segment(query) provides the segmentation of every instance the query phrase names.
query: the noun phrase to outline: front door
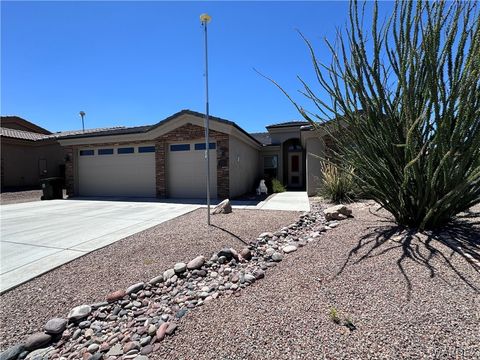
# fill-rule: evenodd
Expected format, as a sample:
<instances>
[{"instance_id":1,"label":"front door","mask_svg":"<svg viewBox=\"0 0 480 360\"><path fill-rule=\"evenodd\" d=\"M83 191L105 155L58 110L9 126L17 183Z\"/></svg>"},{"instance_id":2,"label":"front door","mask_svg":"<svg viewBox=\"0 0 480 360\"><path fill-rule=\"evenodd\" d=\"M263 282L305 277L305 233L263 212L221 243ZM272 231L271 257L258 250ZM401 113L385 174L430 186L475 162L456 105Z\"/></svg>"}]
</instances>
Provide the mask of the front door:
<instances>
[{"instance_id":1,"label":"front door","mask_svg":"<svg viewBox=\"0 0 480 360\"><path fill-rule=\"evenodd\" d=\"M288 153L288 186L293 188L297 187L301 187L303 182L302 175L302 152L295 152L293 153Z\"/></svg>"}]
</instances>

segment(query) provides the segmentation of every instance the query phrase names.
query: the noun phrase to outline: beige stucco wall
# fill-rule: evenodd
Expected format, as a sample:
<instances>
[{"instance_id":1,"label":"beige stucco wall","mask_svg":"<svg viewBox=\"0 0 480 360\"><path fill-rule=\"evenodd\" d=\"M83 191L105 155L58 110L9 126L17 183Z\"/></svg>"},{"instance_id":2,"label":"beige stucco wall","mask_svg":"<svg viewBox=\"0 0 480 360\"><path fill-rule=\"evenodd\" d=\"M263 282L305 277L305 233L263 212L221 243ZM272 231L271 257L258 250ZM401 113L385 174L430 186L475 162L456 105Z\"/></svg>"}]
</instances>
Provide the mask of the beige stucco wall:
<instances>
[{"instance_id":1,"label":"beige stucco wall","mask_svg":"<svg viewBox=\"0 0 480 360\"><path fill-rule=\"evenodd\" d=\"M229 182L230 196L231 198L242 195L249 192L253 189L254 183L259 175L258 171L259 153L258 149L249 145L233 136L230 136L229 141Z\"/></svg>"},{"instance_id":2,"label":"beige stucco wall","mask_svg":"<svg viewBox=\"0 0 480 360\"><path fill-rule=\"evenodd\" d=\"M287 128L269 129L269 132L272 140L272 144L281 144L286 141L293 138L300 138L300 134L299 127L295 128Z\"/></svg>"},{"instance_id":3,"label":"beige stucco wall","mask_svg":"<svg viewBox=\"0 0 480 360\"><path fill-rule=\"evenodd\" d=\"M306 184L306 189L309 196L313 196L317 194L321 174L320 167L320 159L315 156L323 156L324 150L324 142L318 137L311 137L305 140L306 154L306 177L307 175Z\"/></svg>"},{"instance_id":4,"label":"beige stucco wall","mask_svg":"<svg viewBox=\"0 0 480 360\"><path fill-rule=\"evenodd\" d=\"M3 187L39 187L40 171L39 163L41 159L45 159L47 173L41 177L49 177L60 176L60 165L64 163L64 151L58 143L38 143L2 138L1 143L2 172Z\"/></svg>"}]
</instances>

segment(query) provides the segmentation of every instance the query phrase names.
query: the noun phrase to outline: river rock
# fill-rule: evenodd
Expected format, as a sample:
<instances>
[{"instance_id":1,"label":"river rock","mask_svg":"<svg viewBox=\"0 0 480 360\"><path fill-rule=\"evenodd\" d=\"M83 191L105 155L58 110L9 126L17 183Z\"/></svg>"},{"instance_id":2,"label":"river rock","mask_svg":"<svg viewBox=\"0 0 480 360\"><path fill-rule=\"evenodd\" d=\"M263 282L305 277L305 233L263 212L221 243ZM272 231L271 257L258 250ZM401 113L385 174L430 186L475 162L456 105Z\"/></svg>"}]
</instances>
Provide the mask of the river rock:
<instances>
[{"instance_id":1,"label":"river rock","mask_svg":"<svg viewBox=\"0 0 480 360\"><path fill-rule=\"evenodd\" d=\"M198 256L192 260L187 264L187 268L190 270L200 269L203 266L205 262L205 257L201 256Z\"/></svg>"},{"instance_id":2,"label":"river rock","mask_svg":"<svg viewBox=\"0 0 480 360\"><path fill-rule=\"evenodd\" d=\"M26 350L31 351L41 348L48 344L49 344L52 339L52 336L48 334L42 333L36 333L34 334L29 336L25 342L24 346Z\"/></svg>"},{"instance_id":3,"label":"river rock","mask_svg":"<svg viewBox=\"0 0 480 360\"><path fill-rule=\"evenodd\" d=\"M142 282L132 285L128 288L127 287L126 294L128 294L129 295L133 293L136 293L143 289L145 284Z\"/></svg>"},{"instance_id":4,"label":"river rock","mask_svg":"<svg viewBox=\"0 0 480 360\"><path fill-rule=\"evenodd\" d=\"M75 321L80 320L88 316L91 312L92 311L91 306L87 305L81 305L72 309L69 313L67 317L69 320L73 320Z\"/></svg>"},{"instance_id":5,"label":"river rock","mask_svg":"<svg viewBox=\"0 0 480 360\"><path fill-rule=\"evenodd\" d=\"M232 212L232 207L229 199L225 199L220 203L213 209L212 214L228 214Z\"/></svg>"},{"instance_id":6,"label":"river rock","mask_svg":"<svg viewBox=\"0 0 480 360\"><path fill-rule=\"evenodd\" d=\"M297 250L297 247L293 245L288 245L282 248L283 252L288 254L289 253L293 252Z\"/></svg>"},{"instance_id":7,"label":"river rock","mask_svg":"<svg viewBox=\"0 0 480 360\"><path fill-rule=\"evenodd\" d=\"M185 263L181 262L180 263L176 263L174 266L174 270L176 274L180 274L186 271L187 267L187 265Z\"/></svg>"},{"instance_id":8,"label":"river rock","mask_svg":"<svg viewBox=\"0 0 480 360\"><path fill-rule=\"evenodd\" d=\"M111 293L106 296L106 301L109 302L113 302L121 299L126 295L126 291L122 289L123 290L118 290Z\"/></svg>"},{"instance_id":9,"label":"river rock","mask_svg":"<svg viewBox=\"0 0 480 360\"><path fill-rule=\"evenodd\" d=\"M44 329L46 333L52 334L54 335L63 333L67 326L67 320L62 318L52 318L45 324Z\"/></svg>"}]
</instances>

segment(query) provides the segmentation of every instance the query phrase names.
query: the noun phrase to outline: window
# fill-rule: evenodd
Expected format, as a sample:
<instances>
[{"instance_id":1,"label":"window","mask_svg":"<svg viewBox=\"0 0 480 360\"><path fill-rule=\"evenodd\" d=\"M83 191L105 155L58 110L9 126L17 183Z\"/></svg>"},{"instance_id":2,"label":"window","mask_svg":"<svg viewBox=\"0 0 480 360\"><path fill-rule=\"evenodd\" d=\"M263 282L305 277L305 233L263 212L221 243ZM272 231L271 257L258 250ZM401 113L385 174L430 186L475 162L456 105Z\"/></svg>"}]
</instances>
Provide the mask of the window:
<instances>
[{"instance_id":1,"label":"window","mask_svg":"<svg viewBox=\"0 0 480 360\"><path fill-rule=\"evenodd\" d=\"M113 149L99 149L98 151L98 155L112 155L113 153Z\"/></svg>"},{"instance_id":2,"label":"window","mask_svg":"<svg viewBox=\"0 0 480 360\"><path fill-rule=\"evenodd\" d=\"M190 149L190 144L172 144L174 145L170 145L170 151L189 151Z\"/></svg>"},{"instance_id":3,"label":"window","mask_svg":"<svg viewBox=\"0 0 480 360\"><path fill-rule=\"evenodd\" d=\"M124 148L118 148L117 153L120 154L129 154L134 153L134 147L126 147Z\"/></svg>"},{"instance_id":4,"label":"window","mask_svg":"<svg viewBox=\"0 0 480 360\"><path fill-rule=\"evenodd\" d=\"M199 143L195 144L195 150L205 150L206 146L205 143ZM210 149L214 149L216 148L216 144L214 143L209 143L209 149L212 150Z\"/></svg>"},{"instance_id":5,"label":"window","mask_svg":"<svg viewBox=\"0 0 480 360\"><path fill-rule=\"evenodd\" d=\"M94 150L80 150L80 156L93 156L94 154Z\"/></svg>"},{"instance_id":6,"label":"window","mask_svg":"<svg viewBox=\"0 0 480 360\"><path fill-rule=\"evenodd\" d=\"M138 152L141 153L150 153L155 152L155 146L141 146L139 147L138 148Z\"/></svg>"},{"instance_id":7,"label":"window","mask_svg":"<svg viewBox=\"0 0 480 360\"><path fill-rule=\"evenodd\" d=\"M278 159L277 155L274 155L270 156L264 156L264 169L277 169Z\"/></svg>"}]
</instances>

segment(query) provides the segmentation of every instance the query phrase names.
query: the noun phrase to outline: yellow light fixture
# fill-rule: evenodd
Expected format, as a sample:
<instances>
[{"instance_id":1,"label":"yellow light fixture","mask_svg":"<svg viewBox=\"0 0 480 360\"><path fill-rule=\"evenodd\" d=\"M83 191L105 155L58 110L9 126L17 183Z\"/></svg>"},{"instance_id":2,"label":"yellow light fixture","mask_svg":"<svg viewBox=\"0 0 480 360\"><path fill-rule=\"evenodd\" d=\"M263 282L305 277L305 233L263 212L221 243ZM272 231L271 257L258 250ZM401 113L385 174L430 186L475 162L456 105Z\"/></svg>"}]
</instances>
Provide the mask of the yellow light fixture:
<instances>
[{"instance_id":1,"label":"yellow light fixture","mask_svg":"<svg viewBox=\"0 0 480 360\"><path fill-rule=\"evenodd\" d=\"M204 13L200 15L200 19L202 23L209 23L211 20L211 16L206 13Z\"/></svg>"}]
</instances>

